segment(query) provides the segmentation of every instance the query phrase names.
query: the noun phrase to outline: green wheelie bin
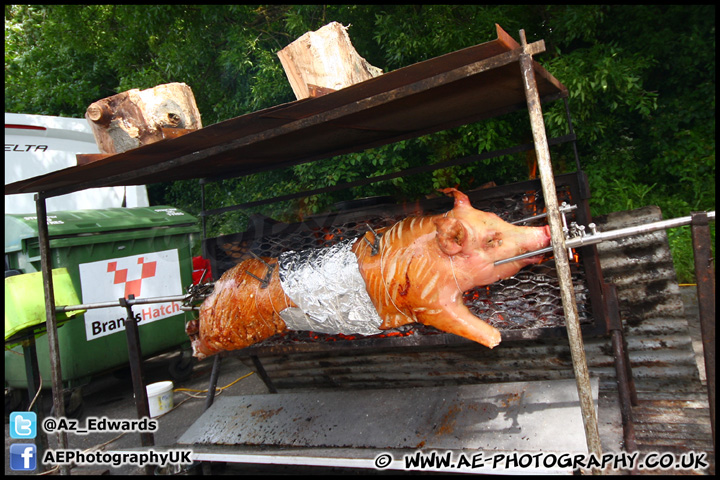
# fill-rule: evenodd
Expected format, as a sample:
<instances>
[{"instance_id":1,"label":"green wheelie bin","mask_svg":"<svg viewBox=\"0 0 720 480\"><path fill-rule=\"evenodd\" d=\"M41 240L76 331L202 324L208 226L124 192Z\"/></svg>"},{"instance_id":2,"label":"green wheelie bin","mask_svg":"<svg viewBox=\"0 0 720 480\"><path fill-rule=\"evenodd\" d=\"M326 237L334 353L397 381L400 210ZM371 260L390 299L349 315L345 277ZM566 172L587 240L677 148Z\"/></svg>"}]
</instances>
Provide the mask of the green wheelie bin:
<instances>
[{"instance_id":1,"label":"green wheelie bin","mask_svg":"<svg viewBox=\"0 0 720 480\"><path fill-rule=\"evenodd\" d=\"M153 298L183 295L192 281L192 245L199 230L198 219L172 206L50 212L48 218L52 268L67 268L75 291L79 294L83 304L111 302L131 294L138 298ZM60 361L64 386L71 389L84 385L93 376L128 364L128 352L123 320L127 315L126 309L119 307L90 309L66 322L58 330ZM133 312L139 320L142 356L147 357L183 346L189 342L184 330L187 313L181 310L181 301L132 306ZM5 251L6 273L22 274L41 271L37 220L35 215L5 214ZM20 346L5 351L5 387L26 388L27 378ZM36 339L38 361L42 378L51 379L47 336L43 335ZM6 305L6 316L15 314L7 309L22 309L22 305ZM34 296L43 296L41 291L29 293Z\"/></svg>"}]
</instances>

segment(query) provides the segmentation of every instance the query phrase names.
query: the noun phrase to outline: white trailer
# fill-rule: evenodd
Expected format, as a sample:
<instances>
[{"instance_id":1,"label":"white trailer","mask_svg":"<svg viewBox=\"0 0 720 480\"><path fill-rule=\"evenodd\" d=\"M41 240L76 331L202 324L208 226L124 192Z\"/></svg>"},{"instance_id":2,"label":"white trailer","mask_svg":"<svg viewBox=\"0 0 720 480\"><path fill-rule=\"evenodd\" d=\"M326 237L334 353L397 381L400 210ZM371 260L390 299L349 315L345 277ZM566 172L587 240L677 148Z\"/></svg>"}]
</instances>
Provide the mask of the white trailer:
<instances>
[{"instance_id":1,"label":"white trailer","mask_svg":"<svg viewBox=\"0 0 720 480\"><path fill-rule=\"evenodd\" d=\"M85 119L68 118L52 116L5 113L5 185L77 165L76 154L100 153L91 129ZM47 199L47 211L99 209L118 207L148 207L149 203L145 186L115 186L89 189ZM36 210L33 194L20 194L5 196L5 214L34 214Z\"/></svg>"}]
</instances>

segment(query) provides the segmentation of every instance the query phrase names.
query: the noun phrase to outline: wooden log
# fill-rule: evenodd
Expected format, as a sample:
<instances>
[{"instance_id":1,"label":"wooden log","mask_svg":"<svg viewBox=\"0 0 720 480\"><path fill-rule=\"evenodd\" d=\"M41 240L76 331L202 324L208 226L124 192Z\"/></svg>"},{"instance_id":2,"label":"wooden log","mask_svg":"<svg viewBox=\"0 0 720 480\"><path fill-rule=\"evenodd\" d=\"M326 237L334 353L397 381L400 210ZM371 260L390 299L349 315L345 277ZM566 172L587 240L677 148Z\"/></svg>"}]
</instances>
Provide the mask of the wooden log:
<instances>
[{"instance_id":1,"label":"wooden log","mask_svg":"<svg viewBox=\"0 0 720 480\"><path fill-rule=\"evenodd\" d=\"M382 70L373 66L357 53L350 40L346 27L336 22L333 22L316 31L306 33L277 53L297 100L315 96L319 96L369 79L382 74Z\"/></svg>"},{"instance_id":2,"label":"wooden log","mask_svg":"<svg viewBox=\"0 0 720 480\"><path fill-rule=\"evenodd\" d=\"M120 93L97 101L88 107L85 116L91 126L96 141L101 153L114 154L123 152L167 138L172 138L184 133L202 128L201 118L191 88L183 83L168 83L144 90L135 89ZM171 136L168 132L174 132Z\"/></svg>"},{"instance_id":3,"label":"wooden log","mask_svg":"<svg viewBox=\"0 0 720 480\"><path fill-rule=\"evenodd\" d=\"M95 162L111 156L113 154L76 154L76 162L77 166L80 166Z\"/></svg>"}]
</instances>

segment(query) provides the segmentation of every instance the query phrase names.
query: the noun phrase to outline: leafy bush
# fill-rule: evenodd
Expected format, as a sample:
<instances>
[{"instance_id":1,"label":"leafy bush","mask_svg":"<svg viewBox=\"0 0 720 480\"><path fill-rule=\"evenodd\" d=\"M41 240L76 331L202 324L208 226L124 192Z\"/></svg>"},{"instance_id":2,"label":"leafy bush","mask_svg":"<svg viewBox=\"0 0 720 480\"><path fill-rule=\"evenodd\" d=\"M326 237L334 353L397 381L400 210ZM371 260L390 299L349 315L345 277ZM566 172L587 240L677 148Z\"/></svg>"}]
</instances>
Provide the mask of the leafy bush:
<instances>
[{"instance_id":1,"label":"leafy bush","mask_svg":"<svg viewBox=\"0 0 720 480\"><path fill-rule=\"evenodd\" d=\"M184 82L192 86L205 126L252 111L295 100L275 53L300 35L335 20L347 26L355 47L370 63L388 71L493 39L496 22L517 39L517 31L524 27L529 42L544 38L547 51L536 59L569 88L569 100L582 168L588 173L592 193L591 206L594 216L650 204L659 205L667 218L715 208L715 7L711 5L646 6L642 5L226 5L5 5L5 110L11 112L82 117L89 103L131 88L148 88L160 83ZM208 186L208 203L211 208L252 201L310 188L320 188L532 141L526 114L518 113L371 150ZM501 184L524 180L529 174L522 154L507 158L497 158L296 201L252 210L288 220L296 213L316 213L338 200L390 193L400 198L417 198L445 185L471 189L490 181ZM195 181L148 187L153 202L172 204L192 212L199 211L199 187ZM669 234L680 280L692 281L687 228ZM563 102L543 106L550 138L568 133ZM210 236L242 229L248 215L237 212L210 220ZM552 150L555 174L574 169L573 155L562 148Z\"/></svg>"}]
</instances>

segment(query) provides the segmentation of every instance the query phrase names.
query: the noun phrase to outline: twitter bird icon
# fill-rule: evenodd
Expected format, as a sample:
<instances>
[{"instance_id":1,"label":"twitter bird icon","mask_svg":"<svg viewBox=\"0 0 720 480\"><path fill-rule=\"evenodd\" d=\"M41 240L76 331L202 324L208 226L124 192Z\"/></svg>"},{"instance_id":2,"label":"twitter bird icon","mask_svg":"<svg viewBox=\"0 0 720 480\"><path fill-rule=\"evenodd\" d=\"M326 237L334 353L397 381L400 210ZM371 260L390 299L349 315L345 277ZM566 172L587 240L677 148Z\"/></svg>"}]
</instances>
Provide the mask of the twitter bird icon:
<instances>
[{"instance_id":1,"label":"twitter bird icon","mask_svg":"<svg viewBox=\"0 0 720 480\"><path fill-rule=\"evenodd\" d=\"M35 412L12 412L9 419L10 433L11 438L22 439L31 439L36 437L37 417Z\"/></svg>"}]
</instances>

